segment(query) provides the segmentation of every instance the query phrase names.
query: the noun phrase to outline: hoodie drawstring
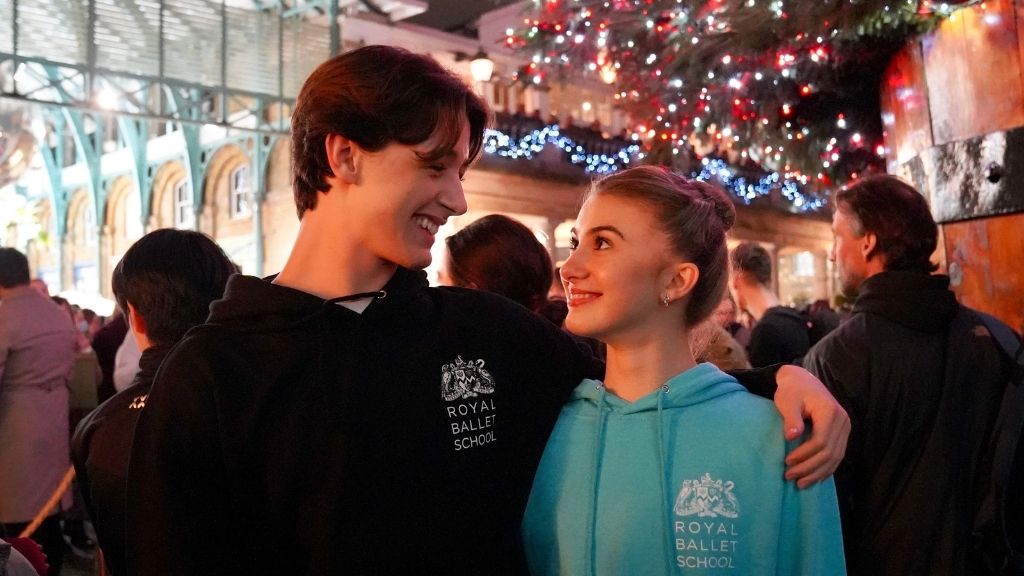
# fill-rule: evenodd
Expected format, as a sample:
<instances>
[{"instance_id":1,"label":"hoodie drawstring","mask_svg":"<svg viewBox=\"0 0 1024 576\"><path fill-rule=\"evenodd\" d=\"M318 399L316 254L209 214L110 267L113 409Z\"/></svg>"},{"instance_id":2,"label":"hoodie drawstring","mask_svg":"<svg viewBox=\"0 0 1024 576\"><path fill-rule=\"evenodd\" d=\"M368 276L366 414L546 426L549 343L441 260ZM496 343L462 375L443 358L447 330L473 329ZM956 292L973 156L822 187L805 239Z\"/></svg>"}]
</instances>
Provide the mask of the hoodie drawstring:
<instances>
[{"instance_id":1,"label":"hoodie drawstring","mask_svg":"<svg viewBox=\"0 0 1024 576\"><path fill-rule=\"evenodd\" d=\"M663 415L663 397L669 394L670 390L669 384L664 384L657 396L657 432L658 468L662 507L664 511L662 518L664 524L662 533L667 539L667 547L665 556L666 568L666 574L672 574L674 570L672 550L674 546L671 515L675 501L669 497L666 460L667 456L665 449Z\"/></svg>"},{"instance_id":2,"label":"hoodie drawstring","mask_svg":"<svg viewBox=\"0 0 1024 576\"><path fill-rule=\"evenodd\" d=\"M324 301L324 305L333 304L369 298L383 299L387 296L387 292L383 290L378 290L378 291L359 293L329 299Z\"/></svg>"},{"instance_id":3,"label":"hoodie drawstring","mask_svg":"<svg viewBox=\"0 0 1024 576\"><path fill-rule=\"evenodd\" d=\"M603 450L602 450L605 434L605 405L606 389L603 384L596 385L600 391L598 402L598 418L594 449L594 471L592 487L592 498L587 538L586 561L588 575L593 576L596 572L596 521L598 502L598 492Z\"/></svg>"}]
</instances>

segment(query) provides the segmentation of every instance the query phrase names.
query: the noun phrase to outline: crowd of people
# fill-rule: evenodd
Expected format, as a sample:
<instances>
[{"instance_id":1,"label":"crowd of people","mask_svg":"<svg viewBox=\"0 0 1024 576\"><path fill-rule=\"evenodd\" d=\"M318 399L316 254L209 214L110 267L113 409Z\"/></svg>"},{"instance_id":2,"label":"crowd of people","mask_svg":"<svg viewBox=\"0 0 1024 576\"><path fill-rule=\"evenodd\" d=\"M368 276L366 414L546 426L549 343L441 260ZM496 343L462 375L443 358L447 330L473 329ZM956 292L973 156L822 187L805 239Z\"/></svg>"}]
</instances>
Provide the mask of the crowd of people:
<instances>
[{"instance_id":1,"label":"crowd of people","mask_svg":"<svg viewBox=\"0 0 1024 576\"><path fill-rule=\"evenodd\" d=\"M117 310L111 318L104 318L59 296L51 296L46 282L36 277L28 281L28 263L24 255L12 248L2 248L0 255L10 282L6 312L2 317L7 321L7 356L0 364L0 372L5 372L2 408L9 416L0 420L0 442L4 447L4 466L0 471L0 485L9 498L0 498L0 518L5 536L25 530L33 516L26 511L40 508L69 467L66 447L68 432L94 407L114 394L114 358L124 339L123 318ZM86 530L87 516L74 492L67 492L59 501L63 515L48 514L36 530L37 540L44 541L53 565L59 566L66 548L88 552L95 544ZM129 369L135 360L127 359Z\"/></svg>"},{"instance_id":2,"label":"crowd of people","mask_svg":"<svg viewBox=\"0 0 1024 576\"><path fill-rule=\"evenodd\" d=\"M487 216L446 239L438 287L429 287L424 273L440 226L468 209L461 181L480 151L490 112L473 90L431 58L388 46L366 46L329 59L307 78L292 111L292 167L299 233L281 273L263 279L240 274L215 242L198 232L157 229L135 243L116 266L111 282L122 320L97 328L91 340L101 365L100 404L69 432L68 386L80 333L54 301L32 289L26 257L13 249L0 249L0 574L58 575L65 543L59 512L70 507L70 467L102 553L101 568L111 575L419 573L474 574L985 574L970 535L976 464L992 431L1009 370L980 315L960 305L931 262L937 228L920 193L893 177L868 177L837 194L832 258L853 307L845 321L822 302L800 311L781 305L771 286L771 259L756 243L726 249L736 209L721 189L651 165L631 168L592 182L575 222L570 257L558 268L527 227L505 216ZM131 380L117 384L118 354Z\"/></svg>"}]
</instances>

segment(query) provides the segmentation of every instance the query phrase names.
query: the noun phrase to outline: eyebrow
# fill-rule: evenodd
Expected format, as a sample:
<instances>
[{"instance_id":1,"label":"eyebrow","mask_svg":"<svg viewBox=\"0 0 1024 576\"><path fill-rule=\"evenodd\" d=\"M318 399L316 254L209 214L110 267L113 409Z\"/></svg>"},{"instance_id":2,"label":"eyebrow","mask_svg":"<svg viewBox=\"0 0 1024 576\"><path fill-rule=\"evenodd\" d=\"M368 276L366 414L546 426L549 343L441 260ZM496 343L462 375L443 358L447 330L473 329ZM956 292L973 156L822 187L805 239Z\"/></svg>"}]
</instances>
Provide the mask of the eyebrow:
<instances>
[{"instance_id":1,"label":"eyebrow","mask_svg":"<svg viewBox=\"0 0 1024 576\"><path fill-rule=\"evenodd\" d=\"M457 158L458 155L454 148L449 148L442 151L435 150L431 153L422 153L414 150L414 154L418 160L425 163L430 163L440 161L444 161L453 158ZM464 172L473 164L473 159L468 158L459 166L460 172Z\"/></svg>"},{"instance_id":2,"label":"eyebrow","mask_svg":"<svg viewBox=\"0 0 1024 576\"><path fill-rule=\"evenodd\" d=\"M615 227L610 225L602 225L590 228L588 232L591 234L594 234L599 232L606 231L611 232L619 236L620 238L625 239L623 233ZM578 231L574 226L570 232L575 235L578 235Z\"/></svg>"}]
</instances>

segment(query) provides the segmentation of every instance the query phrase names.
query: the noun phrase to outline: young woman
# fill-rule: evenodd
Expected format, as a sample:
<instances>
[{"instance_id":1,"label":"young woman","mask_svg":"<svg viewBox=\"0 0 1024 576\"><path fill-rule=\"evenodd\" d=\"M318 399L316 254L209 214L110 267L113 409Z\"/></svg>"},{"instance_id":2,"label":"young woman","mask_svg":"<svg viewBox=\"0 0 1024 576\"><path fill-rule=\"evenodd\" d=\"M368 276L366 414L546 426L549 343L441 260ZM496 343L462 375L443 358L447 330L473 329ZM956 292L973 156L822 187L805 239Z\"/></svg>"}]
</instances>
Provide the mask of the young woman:
<instances>
[{"instance_id":1,"label":"young woman","mask_svg":"<svg viewBox=\"0 0 1024 576\"><path fill-rule=\"evenodd\" d=\"M575 333L599 339L608 345L605 380L583 380L563 409L541 460L524 520L523 535L532 574L577 574L843 574L845 569L836 497L831 480L802 491L784 480L782 460L788 446L777 431L780 417L769 401L748 394L735 380L710 364L696 364L687 346L690 329L710 316L722 297L728 269L725 236L735 217L734 207L720 190L655 167L639 167L596 181L582 206L574 233L573 252L561 270L570 308L566 326Z\"/></svg>"},{"instance_id":2,"label":"young woman","mask_svg":"<svg viewBox=\"0 0 1024 576\"><path fill-rule=\"evenodd\" d=\"M428 288L422 268L429 264L436 233L448 218L468 210L461 179L481 148L488 113L485 104L462 81L431 58L388 46L367 46L331 58L308 76L291 115L294 198L302 225L282 272L271 279L232 275L223 298L212 305L208 323L189 332L161 366L136 428L129 470L127 504L128 572L134 574L388 574L397 573L520 574L523 560L519 529L535 468L562 404L580 379L593 372L593 364L559 328L508 301L478 291ZM817 414L819 442L807 444L794 473L807 481L831 472L844 444L845 419L819 383L781 386L776 395L797 424L805 400L824 409Z\"/></svg>"}]
</instances>

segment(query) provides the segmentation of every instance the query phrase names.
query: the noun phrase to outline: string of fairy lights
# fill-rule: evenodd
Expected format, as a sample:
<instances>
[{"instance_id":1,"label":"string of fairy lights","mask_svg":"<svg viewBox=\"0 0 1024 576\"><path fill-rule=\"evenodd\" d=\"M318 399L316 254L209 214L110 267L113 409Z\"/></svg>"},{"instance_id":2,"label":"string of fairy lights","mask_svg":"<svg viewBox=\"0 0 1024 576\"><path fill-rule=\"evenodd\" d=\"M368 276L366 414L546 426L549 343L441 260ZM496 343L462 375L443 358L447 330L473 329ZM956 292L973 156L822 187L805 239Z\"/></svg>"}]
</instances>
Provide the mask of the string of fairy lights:
<instances>
[{"instance_id":1,"label":"string of fairy lights","mask_svg":"<svg viewBox=\"0 0 1024 576\"><path fill-rule=\"evenodd\" d=\"M612 154L591 152L571 138L562 134L560 126L553 124L532 131L519 138L509 135L497 130L489 129L485 132L483 148L485 153L492 154L511 159L532 159L535 155L540 154L547 145L553 145L566 153L571 164L584 167L586 173L602 175L615 171L629 164L632 159L643 160L639 144L628 144Z\"/></svg>"},{"instance_id":2,"label":"string of fairy lights","mask_svg":"<svg viewBox=\"0 0 1024 576\"><path fill-rule=\"evenodd\" d=\"M612 153L593 152L571 138L562 134L560 126L552 124L534 130L518 138L495 129L486 129L484 138L483 149L485 153L512 160L523 159L529 160L540 154L548 146L554 146L563 151L571 164L583 167L586 174L605 175L627 167L630 163L644 160L645 155L640 144L631 143ZM803 182L772 172L754 180L741 174L721 159L703 158L700 170L692 171L690 176L699 180L717 182L733 194L739 202L749 205L757 199L768 196L777 189L797 212L816 212L828 206L825 198L808 196L802 190Z\"/></svg>"},{"instance_id":3,"label":"string of fairy lights","mask_svg":"<svg viewBox=\"0 0 1024 576\"><path fill-rule=\"evenodd\" d=\"M745 202L779 189L798 211L823 207L829 190L869 172L884 171L887 150L883 141L878 82L890 57L915 36L931 30L941 19L978 0L861 0L857 2L808 2L793 0L536 0L519 28L506 30L506 45L532 56L517 76L520 81L537 85L583 75L594 77L614 87L614 100L636 120L633 137L644 153L668 150L658 158L678 158L685 166L694 155L702 162L696 176L717 178ZM614 165L598 159L585 159L588 170L609 170ZM750 178L751 166L759 167L762 177Z\"/></svg>"}]
</instances>

